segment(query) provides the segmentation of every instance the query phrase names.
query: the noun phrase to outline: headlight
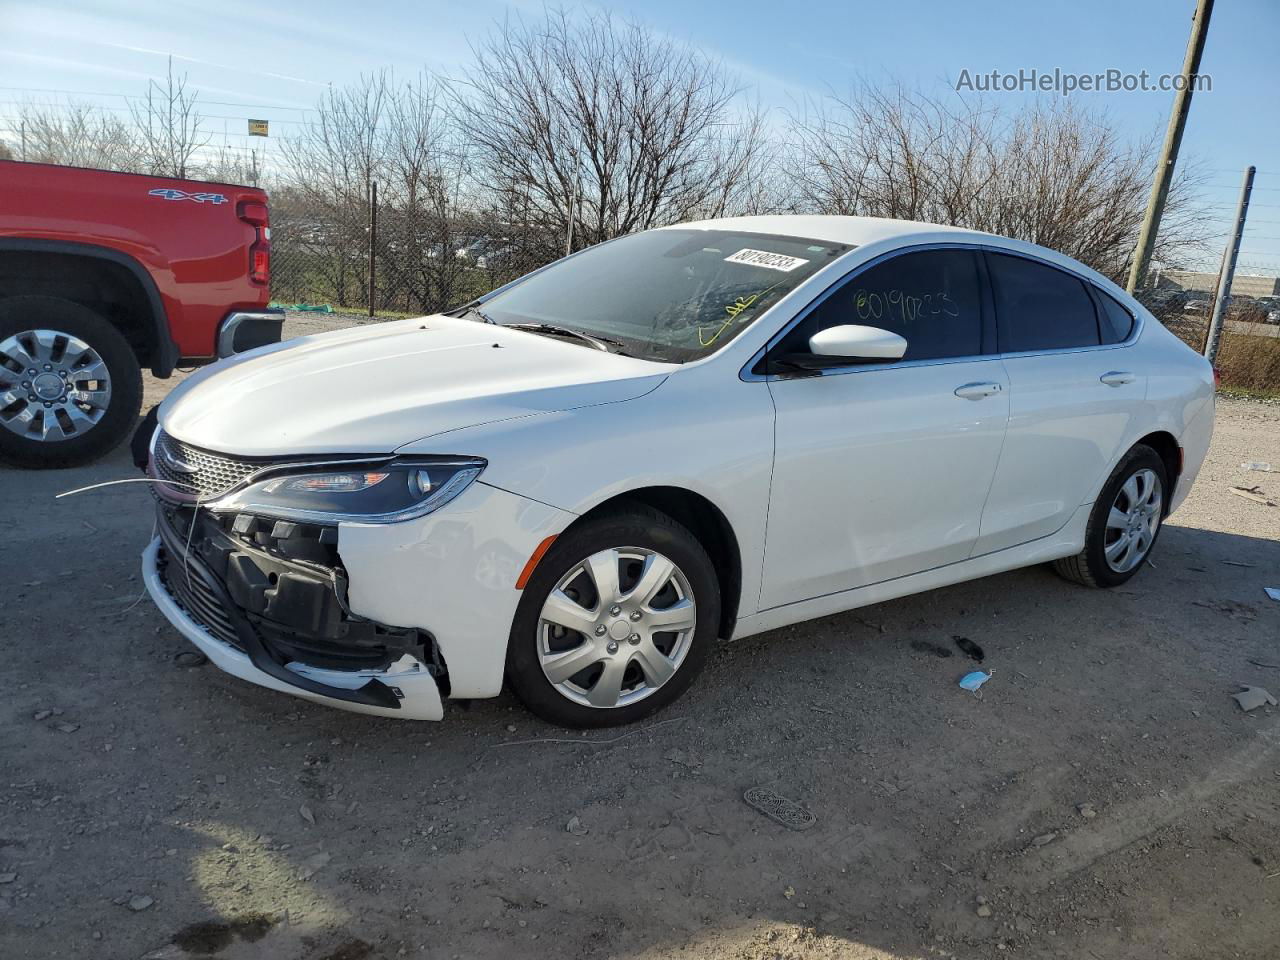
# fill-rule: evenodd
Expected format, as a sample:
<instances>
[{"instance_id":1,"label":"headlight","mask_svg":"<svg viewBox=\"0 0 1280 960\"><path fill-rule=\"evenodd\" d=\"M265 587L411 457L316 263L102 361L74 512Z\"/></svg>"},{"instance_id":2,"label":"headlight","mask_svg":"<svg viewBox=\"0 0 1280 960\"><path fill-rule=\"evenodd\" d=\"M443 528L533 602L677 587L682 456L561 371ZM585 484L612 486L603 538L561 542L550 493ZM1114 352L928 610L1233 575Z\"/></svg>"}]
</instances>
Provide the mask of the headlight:
<instances>
[{"instance_id":1,"label":"headlight","mask_svg":"<svg viewBox=\"0 0 1280 960\"><path fill-rule=\"evenodd\" d=\"M429 514L457 496L478 477L487 462L477 458L404 458L381 463L352 464L343 469L321 468L290 473L287 467L207 506L217 512L241 512L305 522L330 523L341 521L384 523L410 519Z\"/></svg>"}]
</instances>

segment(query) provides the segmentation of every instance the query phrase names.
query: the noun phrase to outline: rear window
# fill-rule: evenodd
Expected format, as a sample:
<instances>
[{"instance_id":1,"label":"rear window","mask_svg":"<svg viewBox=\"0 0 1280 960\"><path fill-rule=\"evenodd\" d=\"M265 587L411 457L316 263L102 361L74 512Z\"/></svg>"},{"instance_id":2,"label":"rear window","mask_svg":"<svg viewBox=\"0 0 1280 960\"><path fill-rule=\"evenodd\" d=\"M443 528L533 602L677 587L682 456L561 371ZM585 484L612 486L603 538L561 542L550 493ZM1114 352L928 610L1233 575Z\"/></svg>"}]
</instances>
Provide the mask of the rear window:
<instances>
[{"instance_id":1,"label":"rear window","mask_svg":"<svg viewBox=\"0 0 1280 960\"><path fill-rule=\"evenodd\" d=\"M1094 292L1098 302L1102 308L1100 320L1102 342L1107 344L1120 343L1128 339L1132 332L1135 321L1131 313L1111 296L1095 287Z\"/></svg>"},{"instance_id":2,"label":"rear window","mask_svg":"<svg viewBox=\"0 0 1280 960\"><path fill-rule=\"evenodd\" d=\"M1039 262L1015 256L989 253L988 258L997 318L999 348L1001 352L1039 351L1100 345L1098 320L1093 303L1082 281L1071 274Z\"/></svg>"}]
</instances>

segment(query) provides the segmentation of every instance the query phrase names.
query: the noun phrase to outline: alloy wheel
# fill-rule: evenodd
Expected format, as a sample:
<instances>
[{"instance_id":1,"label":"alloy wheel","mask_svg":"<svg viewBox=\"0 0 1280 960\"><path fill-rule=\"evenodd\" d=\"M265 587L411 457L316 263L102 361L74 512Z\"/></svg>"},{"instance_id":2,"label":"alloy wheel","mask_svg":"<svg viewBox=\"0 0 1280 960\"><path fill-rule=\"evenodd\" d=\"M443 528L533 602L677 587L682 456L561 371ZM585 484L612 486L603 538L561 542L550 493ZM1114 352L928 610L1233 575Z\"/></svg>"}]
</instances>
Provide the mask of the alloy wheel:
<instances>
[{"instance_id":1,"label":"alloy wheel","mask_svg":"<svg viewBox=\"0 0 1280 960\"><path fill-rule=\"evenodd\" d=\"M0 425L20 436L42 442L53 442L83 435L99 423L110 404L112 389L107 366L96 350L74 335L47 329L33 329L17 333L0 342Z\"/></svg>"},{"instance_id":2,"label":"alloy wheel","mask_svg":"<svg viewBox=\"0 0 1280 960\"><path fill-rule=\"evenodd\" d=\"M1162 489L1160 479L1152 469L1144 468L1134 473L1119 490L1108 514L1103 551L1108 567L1116 573L1126 573L1136 568L1147 555L1158 531L1162 515Z\"/></svg>"},{"instance_id":3,"label":"alloy wheel","mask_svg":"<svg viewBox=\"0 0 1280 960\"><path fill-rule=\"evenodd\" d=\"M602 709L622 707L647 698L669 681L681 666L691 646L697 621L695 600L688 578L671 560L656 551L639 547L621 547L598 551L572 567L552 589L543 604L539 617L538 658L545 677L560 694L575 703Z\"/></svg>"}]
</instances>

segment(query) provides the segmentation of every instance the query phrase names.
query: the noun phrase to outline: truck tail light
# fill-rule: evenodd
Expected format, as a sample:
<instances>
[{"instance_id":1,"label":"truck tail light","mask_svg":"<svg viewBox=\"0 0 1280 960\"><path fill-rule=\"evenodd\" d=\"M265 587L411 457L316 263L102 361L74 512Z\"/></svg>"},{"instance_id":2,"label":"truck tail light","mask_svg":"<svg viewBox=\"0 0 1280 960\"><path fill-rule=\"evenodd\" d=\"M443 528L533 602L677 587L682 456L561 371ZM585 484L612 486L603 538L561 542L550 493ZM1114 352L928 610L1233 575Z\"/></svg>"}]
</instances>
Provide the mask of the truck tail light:
<instances>
[{"instance_id":1,"label":"truck tail light","mask_svg":"<svg viewBox=\"0 0 1280 960\"><path fill-rule=\"evenodd\" d=\"M242 202L239 206L238 214L240 219L254 226L256 237L249 251L249 274L252 282L266 286L270 283L270 239L269 216L267 205L260 202Z\"/></svg>"},{"instance_id":2,"label":"truck tail light","mask_svg":"<svg viewBox=\"0 0 1280 960\"><path fill-rule=\"evenodd\" d=\"M1215 387L1215 389L1220 388L1221 380L1221 375L1219 370L1215 365L1212 369Z\"/></svg>"}]
</instances>

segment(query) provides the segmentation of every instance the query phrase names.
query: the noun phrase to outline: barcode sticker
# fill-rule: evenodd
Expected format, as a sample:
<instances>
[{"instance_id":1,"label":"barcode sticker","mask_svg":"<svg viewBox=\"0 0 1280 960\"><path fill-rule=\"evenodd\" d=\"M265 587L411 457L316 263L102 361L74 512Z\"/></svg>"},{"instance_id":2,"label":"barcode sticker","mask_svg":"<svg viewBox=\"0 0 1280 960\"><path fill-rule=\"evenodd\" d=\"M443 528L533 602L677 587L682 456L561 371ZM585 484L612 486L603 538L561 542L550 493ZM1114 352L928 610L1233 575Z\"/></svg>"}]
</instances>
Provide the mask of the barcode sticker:
<instances>
[{"instance_id":1,"label":"barcode sticker","mask_svg":"<svg viewBox=\"0 0 1280 960\"><path fill-rule=\"evenodd\" d=\"M785 272L789 272L810 262L806 259L765 251L745 248L725 258L726 262L740 263Z\"/></svg>"}]
</instances>

